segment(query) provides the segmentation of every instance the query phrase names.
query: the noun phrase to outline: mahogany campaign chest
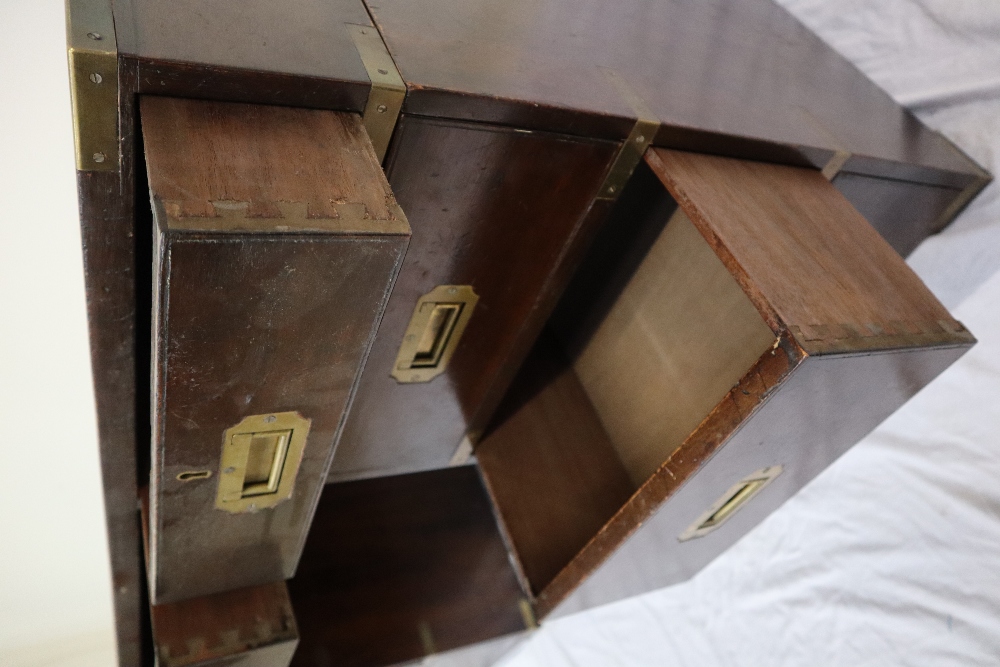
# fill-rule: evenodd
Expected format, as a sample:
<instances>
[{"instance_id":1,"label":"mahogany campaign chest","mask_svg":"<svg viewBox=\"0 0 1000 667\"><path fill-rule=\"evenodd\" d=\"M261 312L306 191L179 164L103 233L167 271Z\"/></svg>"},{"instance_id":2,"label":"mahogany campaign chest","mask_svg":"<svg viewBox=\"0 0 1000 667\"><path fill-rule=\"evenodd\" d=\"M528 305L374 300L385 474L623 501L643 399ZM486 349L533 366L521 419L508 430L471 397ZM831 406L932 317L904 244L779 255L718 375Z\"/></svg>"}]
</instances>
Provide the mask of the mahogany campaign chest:
<instances>
[{"instance_id":1,"label":"mahogany campaign chest","mask_svg":"<svg viewBox=\"0 0 1000 667\"><path fill-rule=\"evenodd\" d=\"M953 219L991 177L946 139L931 131L771 0L653 1L297 0L293 3L124 0L68 0L69 42L90 330L121 665L390 665L441 653L458 664L488 664L539 622L684 580L720 554L975 343L901 258Z\"/></svg>"}]
</instances>

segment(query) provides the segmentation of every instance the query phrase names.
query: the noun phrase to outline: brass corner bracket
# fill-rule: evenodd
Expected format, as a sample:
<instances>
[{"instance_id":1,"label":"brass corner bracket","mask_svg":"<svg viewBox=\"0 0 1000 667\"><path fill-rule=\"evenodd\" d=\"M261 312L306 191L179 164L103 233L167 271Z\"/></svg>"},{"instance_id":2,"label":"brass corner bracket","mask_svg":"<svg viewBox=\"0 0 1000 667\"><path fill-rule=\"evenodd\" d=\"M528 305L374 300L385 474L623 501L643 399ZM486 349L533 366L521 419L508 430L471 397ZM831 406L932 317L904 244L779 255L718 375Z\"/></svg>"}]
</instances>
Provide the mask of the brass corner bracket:
<instances>
[{"instance_id":1,"label":"brass corner bracket","mask_svg":"<svg viewBox=\"0 0 1000 667\"><path fill-rule=\"evenodd\" d=\"M119 167L118 84L117 47L111 0L67 0L67 24L68 54L76 152L76 166L79 171L117 171Z\"/></svg>"},{"instance_id":2,"label":"brass corner bracket","mask_svg":"<svg viewBox=\"0 0 1000 667\"><path fill-rule=\"evenodd\" d=\"M596 199L610 201L616 200L651 144L660 125L660 120L644 101L617 72L609 68L600 67L601 71L636 115L636 120L630 133L621 146L599 189Z\"/></svg>"},{"instance_id":3,"label":"brass corner bracket","mask_svg":"<svg viewBox=\"0 0 1000 667\"><path fill-rule=\"evenodd\" d=\"M406 93L406 87L377 27L348 24L355 45L372 85L369 94L363 116L363 122L379 160L383 160L400 113Z\"/></svg>"}]
</instances>

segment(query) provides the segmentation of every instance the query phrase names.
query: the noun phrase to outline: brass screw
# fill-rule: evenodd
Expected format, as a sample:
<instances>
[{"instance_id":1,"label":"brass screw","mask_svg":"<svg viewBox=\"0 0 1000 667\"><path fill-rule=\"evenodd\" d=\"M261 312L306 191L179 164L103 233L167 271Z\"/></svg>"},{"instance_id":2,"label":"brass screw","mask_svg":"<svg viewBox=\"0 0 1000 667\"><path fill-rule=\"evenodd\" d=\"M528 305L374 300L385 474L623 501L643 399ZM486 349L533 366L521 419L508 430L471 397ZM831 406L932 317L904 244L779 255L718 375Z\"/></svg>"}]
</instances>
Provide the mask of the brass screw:
<instances>
[{"instance_id":1,"label":"brass screw","mask_svg":"<svg viewBox=\"0 0 1000 667\"><path fill-rule=\"evenodd\" d=\"M94 32L90 32L86 35L91 39L97 41L99 41L103 39L103 37L100 33Z\"/></svg>"},{"instance_id":2,"label":"brass screw","mask_svg":"<svg viewBox=\"0 0 1000 667\"><path fill-rule=\"evenodd\" d=\"M103 80L101 75L98 73L91 73L89 77L89 78L92 82L96 84L100 84Z\"/></svg>"},{"instance_id":3,"label":"brass screw","mask_svg":"<svg viewBox=\"0 0 1000 667\"><path fill-rule=\"evenodd\" d=\"M99 153L94 153L92 157L94 162L100 163L104 162L106 158L105 154L101 152L97 152Z\"/></svg>"},{"instance_id":4,"label":"brass screw","mask_svg":"<svg viewBox=\"0 0 1000 667\"><path fill-rule=\"evenodd\" d=\"M276 418L274 415L272 415L265 417L264 422L267 423L274 423L272 422L276 421Z\"/></svg>"},{"instance_id":5,"label":"brass screw","mask_svg":"<svg viewBox=\"0 0 1000 667\"><path fill-rule=\"evenodd\" d=\"M643 135L640 135L635 138L636 143L643 143L644 139L645 139Z\"/></svg>"},{"instance_id":6,"label":"brass screw","mask_svg":"<svg viewBox=\"0 0 1000 667\"><path fill-rule=\"evenodd\" d=\"M387 111L387 109L386 105L381 104L377 106L377 110L379 113L383 113Z\"/></svg>"},{"instance_id":7,"label":"brass screw","mask_svg":"<svg viewBox=\"0 0 1000 667\"><path fill-rule=\"evenodd\" d=\"M387 75L388 73L389 72L385 69L378 69L378 72L383 75Z\"/></svg>"}]
</instances>

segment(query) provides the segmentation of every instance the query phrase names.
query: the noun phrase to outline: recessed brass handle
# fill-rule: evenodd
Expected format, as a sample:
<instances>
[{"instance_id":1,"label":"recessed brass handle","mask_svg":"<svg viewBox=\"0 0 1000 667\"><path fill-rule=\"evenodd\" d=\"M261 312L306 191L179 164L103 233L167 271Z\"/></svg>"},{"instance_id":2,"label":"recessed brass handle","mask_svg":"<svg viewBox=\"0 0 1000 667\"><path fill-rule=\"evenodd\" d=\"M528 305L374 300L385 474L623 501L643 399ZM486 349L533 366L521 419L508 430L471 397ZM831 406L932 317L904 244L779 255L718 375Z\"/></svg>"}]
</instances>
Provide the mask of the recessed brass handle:
<instances>
[{"instance_id":1,"label":"recessed brass handle","mask_svg":"<svg viewBox=\"0 0 1000 667\"><path fill-rule=\"evenodd\" d=\"M291 496L311 422L294 412L249 416L224 433L216 508L235 513L254 511L274 506Z\"/></svg>"},{"instance_id":2,"label":"recessed brass handle","mask_svg":"<svg viewBox=\"0 0 1000 667\"><path fill-rule=\"evenodd\" d=\"M732 486L678 537L679 542L706 535L722 525L761 491L782 472L783 466L779 465L762 469L750 474Z\"/></svg>"},{"instance_id":3,"label":"recessed brass handle","mask_svg":"<svg viewBox=\"0 0 1000 667\"><path fill-rule=\"evenodd\" d=\"M392 375L399 383L412 383L429 381L444 372L455 350L476 305L478 298L471 286L443 285L420 297L416 304L397 356Z\"/></svg>"}]
</instances>

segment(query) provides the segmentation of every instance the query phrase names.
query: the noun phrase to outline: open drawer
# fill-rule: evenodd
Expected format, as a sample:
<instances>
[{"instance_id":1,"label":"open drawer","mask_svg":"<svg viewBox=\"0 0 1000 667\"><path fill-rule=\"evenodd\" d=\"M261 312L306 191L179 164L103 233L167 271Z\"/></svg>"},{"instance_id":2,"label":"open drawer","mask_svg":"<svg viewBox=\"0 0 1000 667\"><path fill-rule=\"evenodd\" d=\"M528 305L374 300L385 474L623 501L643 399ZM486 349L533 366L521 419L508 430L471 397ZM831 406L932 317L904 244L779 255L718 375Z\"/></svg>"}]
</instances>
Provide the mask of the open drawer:
<instances>
[{"instance_id":1,"label":"open drawer","mask_svg":"<svg viewBox=\"0 0 1000 667\"><path fill-rule=\"evenodd\" d=\"M144 96L140 109L153 219L152 385L152 456L150 477L148 563L151 600L157 604L288 579L294 574L342 425L410 236L407 220L394 198L358 114Z\"/></svg>"},{"instance_id":2,"label":"open drawer","mask_svg":"<svg viewBox=\"0 0 1000 667\"><path fill-rule=\"evenodd\" d=\"M650 148L509 391L475 453L510 547L539 617L568 612L630 596L686 579L722 552L967 350L975 340L943 307L882 238L818 171Z\"/></svg>"}]
</instances>

